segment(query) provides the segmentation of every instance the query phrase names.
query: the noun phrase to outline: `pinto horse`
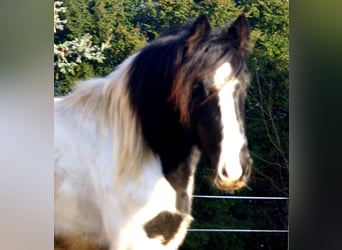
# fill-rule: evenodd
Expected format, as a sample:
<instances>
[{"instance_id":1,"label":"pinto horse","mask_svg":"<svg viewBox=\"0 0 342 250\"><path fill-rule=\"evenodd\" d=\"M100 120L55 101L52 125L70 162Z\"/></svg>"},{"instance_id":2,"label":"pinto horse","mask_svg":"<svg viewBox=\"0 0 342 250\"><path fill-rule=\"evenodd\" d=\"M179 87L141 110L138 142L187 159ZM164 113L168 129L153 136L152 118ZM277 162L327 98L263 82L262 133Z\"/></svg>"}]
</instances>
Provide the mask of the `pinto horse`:
<instances>
[{"instance_id":1,"label":"pinto horse","mask_svg":"<svg viewBox=\"0 0 342 250\"><path fill-rule=\"evenodd\" d=\"M68 96L55 101L55 127L54 131L55 149L54 191L55 249L95 249L128 250L178 249L185 237L188 228L192 220L191 209L195 170L201 153L215 173L213 180L216 187L222 190L237 190L245 185L250 175L252 163L247 146L244 125L244 108L249 79L246 60L251 51L251 45L247 20L242 14L232 25L223 29L213 29L205 16L200 16L193 23L167 29L156 39L128 58L106 77L84 81Z\"/></svg>"}]
</instances>

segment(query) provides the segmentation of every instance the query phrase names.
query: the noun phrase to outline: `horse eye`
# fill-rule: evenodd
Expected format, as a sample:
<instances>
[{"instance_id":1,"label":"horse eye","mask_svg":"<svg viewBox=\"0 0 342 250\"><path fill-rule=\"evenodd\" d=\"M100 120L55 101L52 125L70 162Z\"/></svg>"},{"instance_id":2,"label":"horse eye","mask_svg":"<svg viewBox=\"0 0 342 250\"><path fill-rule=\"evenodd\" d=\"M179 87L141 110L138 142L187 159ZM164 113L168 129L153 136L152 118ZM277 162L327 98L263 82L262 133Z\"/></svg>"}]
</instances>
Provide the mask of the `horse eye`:
<instances>
[{"instance_id":1,"label":"horse eye","mask_svg":"<svg viewBox=\"0 0 342 250\"><path fill-rule=\"evenodd\" d=\"M203 83L199 82L196 82L193 86L193 95L204 94L205 92Z\"/></svg>"},{"instance_id":2,"label":"horse eye","mask_svg":"<svg viewBox=\"0 0 342 250\"><path fill-rule=\"evenodd\" d=\"M192 102L194 106L196 106L204 100L207 96L205 87L203 83L201 82L195 82L192 88Z\"/></svg>"},{"instance_id":3,"label":"horse eye","mask_svg":"<svg viewBox=\"0 0 342 250\"><path fill-rule=\"evenodd\" d=\"M195 82L193 85L193 89L203 88L203 83L199 81Z\"/></svg>"}]
</instances>

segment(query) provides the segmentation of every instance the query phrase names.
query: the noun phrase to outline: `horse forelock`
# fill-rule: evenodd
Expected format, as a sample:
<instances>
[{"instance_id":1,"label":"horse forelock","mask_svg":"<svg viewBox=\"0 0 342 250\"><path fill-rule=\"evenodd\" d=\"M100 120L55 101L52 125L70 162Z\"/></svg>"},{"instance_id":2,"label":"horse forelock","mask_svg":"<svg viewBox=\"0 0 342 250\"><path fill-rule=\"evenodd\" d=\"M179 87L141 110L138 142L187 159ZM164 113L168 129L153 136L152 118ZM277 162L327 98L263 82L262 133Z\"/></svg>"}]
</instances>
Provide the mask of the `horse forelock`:
<instances>
[{"instance_id":1,"label":"horse forelock","mask_svg":"<svg viewBox=\"0 0 342 250\"><path fill-rule=\"evenodd\" d=\"M210 44L210 40L202 48L187 56L183 63L178 67L179 69L176 73L169 99L174 103L175 109L179 111L180 115L180 121L182 124L189 125L190 121L191 110L192 92L194 84L207 78L210 78L213 83L213 75L219 66L226 62L230 63L233 71L231 77L239 78L244 77L244 71L243 73L245 63L243 58L237 54L234 50L227 48L225 51L215 50L215 44ZM214 90L208 98L209 99L218 92Z\"/></svg>"},{"instance_id":2,"label":"horse forelock","mask_svg":"<svg viewBox=\"0 0 342 250\"><path fill-rule=\"evenodd\" d=\"M189 24L173 27L168 29L162 33L160 37L153 41L139 52L139 54L134 60L130 68L128 84L130 91L130 96L133 109L138 113L138 117L144 117L149 108L148 107L150 102L150 109L155 109L155 106L167 105L172 106L180 123L184 126L189 127L190 123L191 106L193 85L198 81L205 77L212 76L217 68L223 63L229 61L232 67L234 76L240 75L244 69L245 61L245 56L228 41L225 29L212 29L201 37L201 31L191 35L192 26Z\"/></svg>"}]
</instances>

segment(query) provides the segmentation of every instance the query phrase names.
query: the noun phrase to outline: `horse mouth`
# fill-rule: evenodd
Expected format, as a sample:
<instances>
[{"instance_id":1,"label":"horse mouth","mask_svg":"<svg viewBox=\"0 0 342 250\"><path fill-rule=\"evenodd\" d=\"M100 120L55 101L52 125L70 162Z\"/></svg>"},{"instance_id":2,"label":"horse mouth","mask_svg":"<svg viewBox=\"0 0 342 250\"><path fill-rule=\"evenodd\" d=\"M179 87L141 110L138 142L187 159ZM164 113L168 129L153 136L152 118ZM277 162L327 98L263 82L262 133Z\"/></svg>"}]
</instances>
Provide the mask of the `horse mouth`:
<instances>
[{"instance_id":1,"label":"horse mouth","mask_svg":"<svg viewBox=\"0 0 342 250\"><path fill-rule=\"evenodd\" d=\"M223 179L219 177L216 177L214 181L214 186L220 190L225 191L233 191L238 190L246 186L246 179L241 180L237 180Z\"/></svg>"}]
</instances>

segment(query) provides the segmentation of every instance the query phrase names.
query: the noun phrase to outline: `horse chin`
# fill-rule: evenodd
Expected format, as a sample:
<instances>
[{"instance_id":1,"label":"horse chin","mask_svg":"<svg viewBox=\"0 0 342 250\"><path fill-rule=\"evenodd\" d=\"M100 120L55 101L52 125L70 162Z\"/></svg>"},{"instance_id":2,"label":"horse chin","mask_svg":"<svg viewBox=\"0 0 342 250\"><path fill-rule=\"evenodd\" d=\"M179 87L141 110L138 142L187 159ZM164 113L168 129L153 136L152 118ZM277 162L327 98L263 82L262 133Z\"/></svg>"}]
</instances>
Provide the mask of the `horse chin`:
<instances>
[{"instance_id":1,"label":"horse chin","mask_svg":"<svg viewBox=\"0 0 342 250\"><path fill-rule=\"evenodd\" d=\"M223 191L235 191L240 189L246 186L246 180L243 178L237 180L233 180L228 178L217 176L215 177L214 183L215 187Z\"/></svg>"}]
</instances>

